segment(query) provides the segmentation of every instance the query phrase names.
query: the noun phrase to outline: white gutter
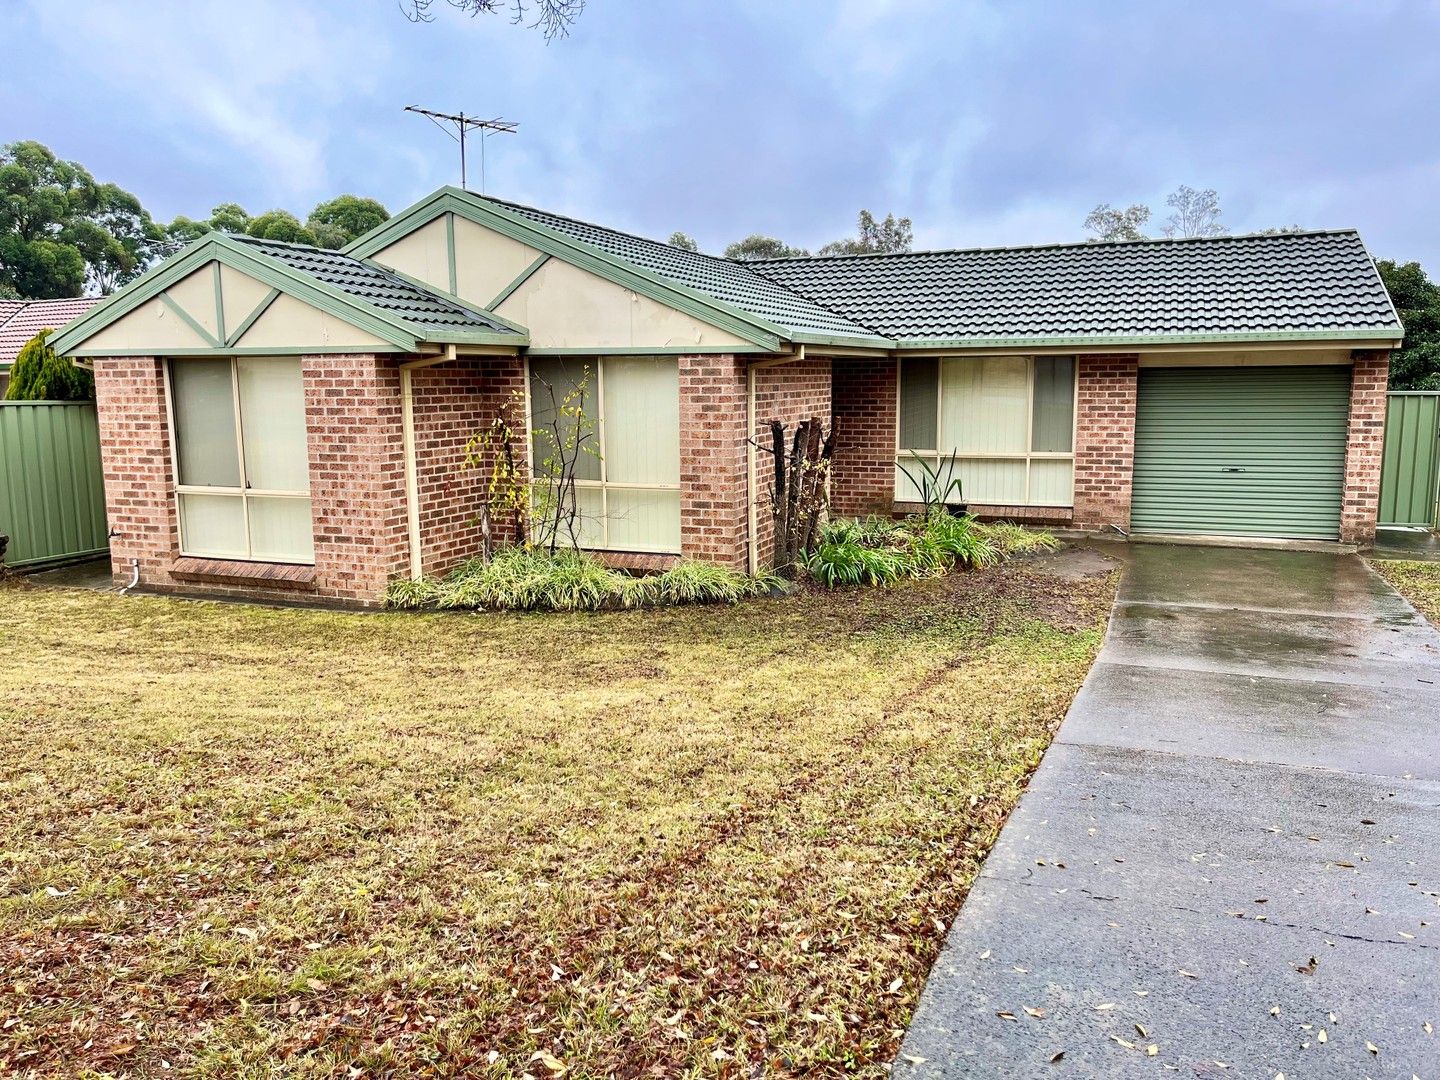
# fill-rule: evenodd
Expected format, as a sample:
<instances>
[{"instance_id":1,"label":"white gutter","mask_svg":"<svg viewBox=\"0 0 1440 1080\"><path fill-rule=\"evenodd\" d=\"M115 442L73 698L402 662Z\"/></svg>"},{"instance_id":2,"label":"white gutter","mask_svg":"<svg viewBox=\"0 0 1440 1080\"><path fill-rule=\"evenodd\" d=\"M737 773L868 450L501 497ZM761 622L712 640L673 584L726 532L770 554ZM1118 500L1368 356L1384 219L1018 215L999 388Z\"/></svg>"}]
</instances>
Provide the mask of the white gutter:
<instances>
[{"instance_id":1,"label":"white gutter","mask_svg":"<svg viewBox=\"0 0 1440 1080\"><path fill-rule=\"evenodd\" d=\"M756 370L774 367L805 359L805 345L797 345L794 354L749 364L747 371L747 497L748 504L747 543L749 573L753 576L759 573L758 530L758 516L757 512L758 494L756 431Z\"/></svg>"}]
</instances>

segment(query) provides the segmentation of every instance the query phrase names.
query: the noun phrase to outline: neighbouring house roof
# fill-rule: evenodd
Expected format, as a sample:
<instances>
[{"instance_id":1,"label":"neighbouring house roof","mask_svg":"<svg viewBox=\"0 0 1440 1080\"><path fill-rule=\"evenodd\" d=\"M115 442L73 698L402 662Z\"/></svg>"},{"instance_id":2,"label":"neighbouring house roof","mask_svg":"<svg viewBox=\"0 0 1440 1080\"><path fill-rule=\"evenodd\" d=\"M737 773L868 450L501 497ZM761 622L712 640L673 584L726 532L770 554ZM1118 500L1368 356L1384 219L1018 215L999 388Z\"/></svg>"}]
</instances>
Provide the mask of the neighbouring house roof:
<instances>
[{"instance_id":1,"label":"neighbouring house roof","mask_svg":"<svg viewBox=\"0 0 1440 1080\"><path fill-rule=\"evenodd\" d=\"M319 281L336 288L359 301L417 326L441 330L483 330L506 335L520 336L509 324L478 308L469 307L374 264L333 250L234 235L230 239Z\"/></svg>"},{"instance_id":2,"label":"neighbouring house roof","mask_svg":"<svg viewBox=\"0 0 1440 1080\"><path fill-rule=\"evenodd\" d=\"M72 320L84 314L101 301L102 297L79 297L75 298L24 301L0 300L0 367L7 367L13 364L20 350L41 331L47 329L57 330Z\"/></svg>"},{"instance_id":3,"label":"neighbouring house roof","mask_svg":"<svg viewBox=\"0 0 1440 1080\"><path fill-rule=\"evenodd\" d=\"M884 335L905 343L961 342L966 344L1151 340L1209 340L1214 338L1399 337L1404 333L1387 292L1358 234L1351 230L1206 238L1112 242L776 260L752 264L760 273Z\"/></svg>"}]
</instances>

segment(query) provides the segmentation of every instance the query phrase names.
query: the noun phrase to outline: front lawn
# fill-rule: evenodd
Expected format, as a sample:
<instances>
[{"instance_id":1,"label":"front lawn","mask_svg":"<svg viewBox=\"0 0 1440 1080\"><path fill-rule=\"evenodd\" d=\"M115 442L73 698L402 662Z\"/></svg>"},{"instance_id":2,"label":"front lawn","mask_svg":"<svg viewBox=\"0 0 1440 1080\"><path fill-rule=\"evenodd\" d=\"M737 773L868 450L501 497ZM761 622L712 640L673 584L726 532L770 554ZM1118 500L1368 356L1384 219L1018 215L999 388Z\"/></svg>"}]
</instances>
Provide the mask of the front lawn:
<instances>
[{"instance_id":1,"label":"front lawn","mask_svg":"<svg viewBox=\"0 0 1440 1080\"><path fill-rule=\"evenodd\" d=\"M268 1077L718 1075L884 1073L949 920L1099 648L1114 575L1068 580L1039 559L881 590L818 592L733 606L579 615L340 614L0 586L0 1074Z\"/></svg>"},{"instance_id":2,"label":"front lawn","mask_svg":"<svg viewBox=\"0 0 1440 1080\"><path fill-rule=\"evenodd\" d=\"M1428 562L1374 559L1371 565L1434 625L1440 628L1440 564Z\"/></svg>"}]
</instances>

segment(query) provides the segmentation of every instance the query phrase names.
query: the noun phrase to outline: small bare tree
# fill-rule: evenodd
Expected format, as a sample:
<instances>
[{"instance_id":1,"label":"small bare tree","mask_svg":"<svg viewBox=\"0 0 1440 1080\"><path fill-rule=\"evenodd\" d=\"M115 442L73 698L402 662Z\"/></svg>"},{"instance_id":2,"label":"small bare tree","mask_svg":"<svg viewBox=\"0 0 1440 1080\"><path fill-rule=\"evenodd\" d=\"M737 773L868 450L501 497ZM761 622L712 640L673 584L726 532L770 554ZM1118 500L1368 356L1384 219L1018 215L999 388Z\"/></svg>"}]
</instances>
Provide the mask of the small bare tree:
<instances>
[{"instance_id":1,"label":"small bare tree","mask_svg":"<svg viewBox=\"0 0 1440 1080\"><path fill-rule=\"evenodd\" d=\"M823 516L829 505L829 480L836 436L833 427L827 437L820 419L812 418L798 423L787 450L785 425L779 420L770 420L770 447L755 443L756 447L772 455L774 467L771 498L774 533L773 570L782 575L791 577L813 548Z\"/></svg>"},{"instance_id":2,"label":"small bare tree","mask_svg":"<svg viewBox=\"0 0 1440 1080\"><path fill-rule=\"evenodd\" d=\"M532 381L532 398L537 390L549 406L540 411L544 419L530 431L536 459L532 471L535 483L531 496L531 523L534 543L553 555L563 545L579 551L583 520L578 497L578 483L582 464L588 458L600 458L595 420L586 412L585 401L591 375L586 374L570 386L558 392L556 387L539 379Z\"/></svg>"},{"instance_id":3,"label":"small bare tree","mask_svg":"<svg viewBox=\"0 0 1440 1080\"><path fill-rule=\"evenodd\" d=\"M570 28L583 11L586 0L448 0L449 6L472 16L507 10L511 13L513 23L541 29L547 43L557 37L567 37ZM434 0L400 0L401 11L413 22L430 22L434 17L432 10ZM529 21L529 11L533 7L536 13L533 21Z\"/></svg>"}]
</instances>

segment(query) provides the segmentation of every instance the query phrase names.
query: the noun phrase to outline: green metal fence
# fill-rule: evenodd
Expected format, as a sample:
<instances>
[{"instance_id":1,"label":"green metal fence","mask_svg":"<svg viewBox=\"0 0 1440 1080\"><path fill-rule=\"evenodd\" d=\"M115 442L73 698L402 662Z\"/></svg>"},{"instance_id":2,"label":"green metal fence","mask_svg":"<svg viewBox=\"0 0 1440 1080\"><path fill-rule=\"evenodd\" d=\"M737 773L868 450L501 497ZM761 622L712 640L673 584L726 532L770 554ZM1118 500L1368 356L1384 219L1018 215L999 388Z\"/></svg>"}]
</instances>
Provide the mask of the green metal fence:
<instances>
[{"instance_id":1,"label":"green metal fence","mask_svg":"<svg viewBox=\"0 0 1440 1080\"><path fill-rule=\"evenodd\" d=\"M9 566L24 566L103 553L109 546L95 404L87 402L0 402L0 534L9 535L9 545L3 562Z\"/></svg>"},{"instance_id":2,"label":"green metal fence","mask_svg":"<svg viewBox=\"0 0 1440 1080\"><path fill-rule=\"evenodd\" d=\"M1389 525L1437 527L1437 498L1440 494L1440 392L1407 392L1389 393L1381 480L1379 524Z\"/></svg>"}]
</instances>

